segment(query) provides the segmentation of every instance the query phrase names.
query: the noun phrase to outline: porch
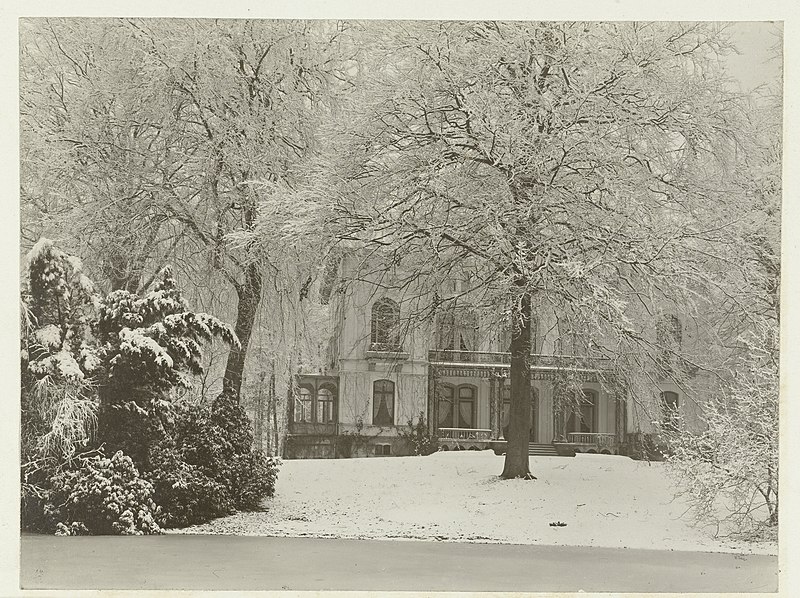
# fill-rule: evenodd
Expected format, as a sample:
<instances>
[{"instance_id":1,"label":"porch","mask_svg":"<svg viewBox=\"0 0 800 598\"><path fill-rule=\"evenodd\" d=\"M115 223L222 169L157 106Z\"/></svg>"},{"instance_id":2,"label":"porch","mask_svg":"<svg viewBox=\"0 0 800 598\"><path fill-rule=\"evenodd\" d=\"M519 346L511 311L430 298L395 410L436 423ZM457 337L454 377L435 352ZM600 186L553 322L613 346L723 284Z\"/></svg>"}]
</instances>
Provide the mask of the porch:
<instances>
[{"instance_id":1,"label":"porch","mask_svg":"<svg viewBox=\"0 0 800 598\"><path fill-rule=\"evenodd\" d=\"M610 454L618 454L619 443L615 434L609 433L595 433L571 432L567 434L567 444L572 447L575 452L585 453Z\"/></svg>"},{"instance_id":2,"label":"porch","mask_svg":"<svg viewBox=\"0 0 800 598\"><path fill-rule=\"evenodd\" d=\"M490 447L492 440L492 431L487 429L440 427L438 430L438 439L440 450L484 450Z\"/></svg>"},{"instance_id":3,"label":"porch","mask_svg":"<svg viewBox=\"0 0 800 598\"><path fill-rule=\"evenodd\" d=\"M620 445L614 433L594 433L572 432L567 434L567 442L550 442L554 447L553 451L545 451L542 447L549 446L545 444L529 443L529 454L534 455L558 454L571 456L577 453L602 454L619 454ZM438 428L438 441L440 450L493 450L498 454L505 452L506 440L493 438L490 429L453 428Z\"/></svg>"},{"instance_id":4,"label":"porch","mask_svg":"<svg viewBox=\"0 0 800 598\"><path fill-rule=\"evenodd\" d=\"M566 453L582 452L604 454L617 454L624 438L624 399L607 395L600 384L601 373L608 367L608 360L576 356L532 354L531 365L532 396L531 401L530 443L541 451L543 447L559 444ZM428 419L432 432L438 435L441 448L446 450L483 449L491 448L497 452L504 451L510 407L510 353L497 352L430 350L429 355ZM585 402L573 413L565 413L558 407L558 379L565 371L578 378L584 388Z\"/></svg>"}]
</instances>

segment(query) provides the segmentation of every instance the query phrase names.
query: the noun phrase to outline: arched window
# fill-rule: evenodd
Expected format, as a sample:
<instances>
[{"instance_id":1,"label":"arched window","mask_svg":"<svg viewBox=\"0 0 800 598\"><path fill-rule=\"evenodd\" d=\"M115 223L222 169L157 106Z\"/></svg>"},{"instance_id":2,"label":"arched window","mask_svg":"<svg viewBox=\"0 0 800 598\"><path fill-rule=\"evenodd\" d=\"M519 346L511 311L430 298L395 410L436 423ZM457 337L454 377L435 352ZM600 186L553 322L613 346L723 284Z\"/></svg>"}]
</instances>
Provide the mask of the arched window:
<instances>
[{"instance_id":1,"label":"arched window","mask_svg":"<svg viewBox=\"0 0 800 598\"><path fill-rule=\"evenodd\" d=\"M318 390L317 397L317 404L316 419L317 423L331 423L335 422L335 411L334 407L335 401L333 389L328 385L324 385Z\"/></svg>"},{"instance_id":2,"label":"arched window","mask_svg":"<svg viewBox=\"0 0 800 598\"><path fill-rule=\"evenodd\" d=\"M395 387L394 382L387 380L378 380L373 383L373 425L394 425L394 399Z\"/></svg>"},{"instance_id":3,"label":"arched window","mask_svg":"<svg viewBox=\"0 0 800 598\"><path fill-rule=\"evenodd\" d=\"M313 390L305 386L301 386L295 401L294 420L296 422L312 422L312 412Z\"/></svg>"},{"instance_id":4,"label":"arched window","mask_svg":"<svg viewBox=\"0 0 800 598\"><path fill-rule=\"evenodd\" d=\"M371 316L371 350L380 351L398 351L401 349L400 342L399 320L400 312L398 304L389 298L382 298L375 302L372 307Z\"/></svg>"},{"instance_id":5,"label":"arched window","mask_svg":"<svg viewBox=\"0 0 800 598\"><path fill-rule=\"evenodd\" d=\"M458 399L457 415L458 423L456 427L463 428L475 428L476 410L476 390L474 386L466 385L462 385L457 389Z\"/></svg>"},{"instance_id":6,"label":"arched window","mask_svg":"<svg viewBox=\"0 0 800 598\"><path fill-rule=\"evenodd\" d=\"M679 422L679 398L677 393L668 391L660 393L660 400L662 415L663 428L667 431L672 431L677 430Z\"/></svg>"},{"instance_id":7,"label":"arched window","mask_svg":"<svg viewBox=\"0 0 800 598\"><path fill-rule=\"evenodd\" d=\"M566 430L567 433L572 432L591 433L595 431L596 421L596 413L597 395L594 391L588 390L583 390L584 395L580 405L570 415L567 421Z\"/></svg>"}]
</instances>

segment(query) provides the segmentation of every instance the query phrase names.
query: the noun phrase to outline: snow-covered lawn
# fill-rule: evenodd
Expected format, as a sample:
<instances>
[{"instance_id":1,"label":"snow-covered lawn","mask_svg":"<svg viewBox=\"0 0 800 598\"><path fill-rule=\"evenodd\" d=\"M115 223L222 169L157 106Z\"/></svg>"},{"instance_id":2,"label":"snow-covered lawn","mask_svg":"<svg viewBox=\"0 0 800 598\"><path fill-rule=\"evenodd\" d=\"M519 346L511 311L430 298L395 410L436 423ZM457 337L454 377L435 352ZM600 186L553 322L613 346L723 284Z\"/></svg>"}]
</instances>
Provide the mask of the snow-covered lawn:
<instances>
[{"instance_id":1,"label":"snow-covered lawn","mask_svg":"<svg viewBox=\"0 0 800 598\"><path fill-rule=\"evenodd\" d=\"M295 460L283 462L274 498L266 500L264 513L241 513L180 531L184 533L210 533L278 536L435 540L737 552L778 553L775 543L752 544L712 538L712 531L693 527L688 517L682 517L688 506L674 497L662 463L637 462L626 457L580 454L574 458L552 457L531 457L531 467L537 481L499 479L504 460L489 451L440 452L427 457L398 457L331 460ZM559 521L566 526L550 526Z\"/></svg>"}]
</instances>

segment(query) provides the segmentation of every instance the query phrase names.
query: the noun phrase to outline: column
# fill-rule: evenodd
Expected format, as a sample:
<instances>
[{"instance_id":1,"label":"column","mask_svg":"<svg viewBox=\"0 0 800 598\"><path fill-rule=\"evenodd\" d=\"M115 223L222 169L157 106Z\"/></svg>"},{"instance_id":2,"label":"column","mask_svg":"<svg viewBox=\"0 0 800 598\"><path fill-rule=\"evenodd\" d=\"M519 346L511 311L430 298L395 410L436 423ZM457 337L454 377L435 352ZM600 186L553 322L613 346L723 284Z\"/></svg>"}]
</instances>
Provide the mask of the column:
<instances>
[{"instance_id":1,"label":"column","mask_svg":"<svg viewBox=\"0 0 800 598\"><path fill-rule=\"evenodd\" d=\"M492 432L492 440L497 440L497 433L494 431L497 427L497 413L494 407L494 371L489 374L489 427Z\"/></svg>"},{"instance_id":2,"label":"column","mask_svg":"<svg viewBox=\"0 0 800 598\"><path fill-rule=\"evenodd\" d=\"M495 373L491 372L489 376L489 410L490 418L491 440L497 440L499 436L499 430L497 402L497 396L496 383L497 379Z\"/></svg>"},{"instance_id":3,"label":"column","mask_svg":"<svg viewBox=\"0 0 800 598\"><path fill-rule=\"evenodd\" d=\"M433 433L437 433L438 429L438 405L436 399L437 395L436 391L437 375L436 368L431 364L428 368L428 407L427 412L429 432Z\"/></svg>"}]
</instances>

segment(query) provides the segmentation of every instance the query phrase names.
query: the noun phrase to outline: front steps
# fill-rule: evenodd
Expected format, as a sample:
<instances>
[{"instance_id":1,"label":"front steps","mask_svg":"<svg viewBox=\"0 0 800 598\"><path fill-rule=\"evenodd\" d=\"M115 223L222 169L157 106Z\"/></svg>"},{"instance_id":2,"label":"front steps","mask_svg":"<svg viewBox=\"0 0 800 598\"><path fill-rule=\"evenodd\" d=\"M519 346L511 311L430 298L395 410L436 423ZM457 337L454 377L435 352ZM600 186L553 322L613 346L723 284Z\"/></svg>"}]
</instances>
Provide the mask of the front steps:
<instances>
[{"instance_id":1,"label":"front steps","mask_svg":"<svg viewBox=\"0 0 800 598\"><path fill-rule=\"evenodd\" d=\"M529 456L542 456L555 457L560 456L556 448L553 444L545 444L529 443L529 448L528 452Z\"/></svg>"},{"instance_id":2,"label":"front steps","mask_svg":"<svg viewBox=\"0 0 800 598\"><path fill-rule=\"evenodd\" d=\"M548 457L564 456L571 457L575 457L575 451L573 447L566 443L543 444L537 443L529 443L528 452L529 456ZM494 440L489 442L489 447L497 455L504 455L506 452L507 444L505 440Z\"/></svg>"}]
</instances>

